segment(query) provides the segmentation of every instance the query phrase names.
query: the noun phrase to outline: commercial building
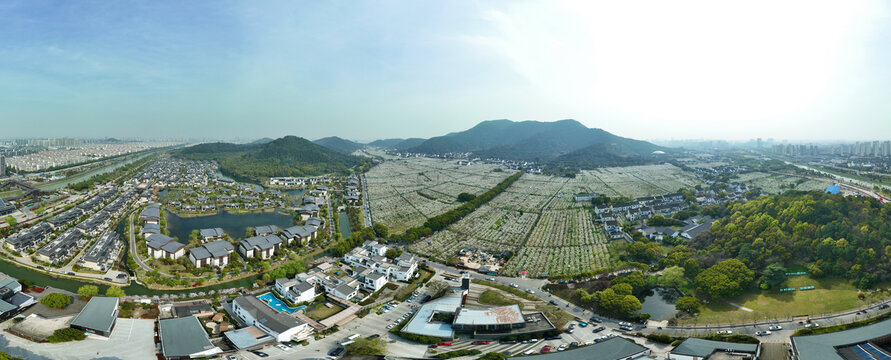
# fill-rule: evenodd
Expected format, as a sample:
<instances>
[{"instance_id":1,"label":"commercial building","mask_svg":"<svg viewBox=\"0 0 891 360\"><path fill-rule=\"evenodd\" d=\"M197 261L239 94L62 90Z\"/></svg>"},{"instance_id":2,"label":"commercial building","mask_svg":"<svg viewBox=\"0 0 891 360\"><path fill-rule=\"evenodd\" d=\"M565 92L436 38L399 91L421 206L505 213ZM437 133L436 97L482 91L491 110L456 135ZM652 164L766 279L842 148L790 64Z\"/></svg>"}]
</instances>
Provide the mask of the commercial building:
<instances>
[{"instance_id":1,"label":"commercial building","mask_svg":"<svg viewBox=\"0 0 891 360\"><path fill-rule=\"evenodd\" d=\"M791 337L791 353L793 360L812 360L887 359L891 358L891 319L854 329L816 335L795 336Z\"/></svg>"},{"instance_id":2,"label":"commercial building","mask_svg":"<svg viewBox=\"0 0 891 360\"><path fill-rule=\"evenodd\" d=\"M280 342L286 342L299 337L305 334L308 335L307 329L308 325L304 322L288 314L284 314L277 311L264 302L251 295L241 296L232 301L232 305L233 315L239 320L247 326L255 326L267 334L273 337Z\"/></svg>"},{"instance_id":3,"label":"commercial building","mask_svg":"<svg viewBox=\"0 0 891 360\"><path fill-rule=\"evenodd\" d=\"M37 302L32 296L22 293L22 286L16 278L9 277L4 274L0 274L0 320L8 319L20 313Z\"/></svg>"},{"instance_id":4,"label":"commercial building","mask_svg":"<svg viewBox=\"0 0 891 360\"><path fill-rule=\"evenodd\" d=\"M688 338L674 348L669 352L668 359L673 360L702 360L711 358L730 359L757 359L760 354L760 344L745 344L717 341L694 338Z\"/></svg>"},{"instance_id":5,"label":"commercial building","mask_svg":"<svg viewBox=\"0 0 891 360\"><path fill-rule=\"evenodd\" d=\"M70 327L86 332L106 337L110 336L117 319L119 299L114 297L100 297L96 296L91 298L87 304L75 318L70 323Z\"/></svg>"},{"instance_id":6,"label":"commercial building","mask_svg":"<svg viewBox=\"0 0 891 360\"><path fill-rule=\"evenodd\" d=\"M228 331L223 333L225 339L237 349L241 350L250 349L254 349L262 347L275 341L276 339L254 326L250 326L244 328Z\"/></svg>"},{"instance_id":7,"label":"commercial building","mask_svg":"<svg viewBox=\"0 0 891 360\"><path fill-rule=\"evenodd\" d=\"M467 331L471 332L480 331L496 331L509 330L525 326L525 320L518 305L511 305L509 306L504 306L481 309L459 308L456 312L453 327L456 331Z\"/></svg>"},{"instance_id":8,"label":"commercial building","mask_svg":"<svg viewBox=\"0 0 891 360\"><path fill-rule=\"evenodd\" d=\"M539 355L521 356L513 357L510 359L525 360L580 360L585 359L608 360L631 360L648 356L651 351L647 348L625 338L621 337L614 337L598 343L560 352L553 352Z\"/></svg>"},{"instance_id":9,"label":"commercial building","mask_svg":"<svg viewBox=\"0 0 891 360\"><path fill-rule=\"evenodd\" d=\"M208 357L214 356L223 351L219 348L211 343L203 327L197 317L188 316L186 317L167 319L162 319L158 321L159 329L159 335L161 346L161 353L167 359L186 359Z\"/></svg>"}]
</instances>

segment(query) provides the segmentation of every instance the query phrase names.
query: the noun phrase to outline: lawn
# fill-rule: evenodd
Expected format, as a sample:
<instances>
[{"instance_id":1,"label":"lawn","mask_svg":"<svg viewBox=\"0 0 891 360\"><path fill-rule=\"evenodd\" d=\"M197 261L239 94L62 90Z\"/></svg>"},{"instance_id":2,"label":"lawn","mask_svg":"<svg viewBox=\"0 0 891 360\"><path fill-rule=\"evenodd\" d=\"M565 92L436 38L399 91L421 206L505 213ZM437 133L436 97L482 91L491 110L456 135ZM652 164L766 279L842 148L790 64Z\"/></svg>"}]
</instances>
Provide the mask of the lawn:
<instances>
[{"instance_id":1,"label":"lawn","mask_svg":"<svg viewBox=\"0 0 891 360\"><path fill-rule=\"evenodd\" d=\"M815 279L805 276L794 276L788 278L784 283L768 290L752 290L728 301L735 303L752 310L748 311L743 310L722 301L714 301L702 307L700 314L694 318L679 321L686 324L701 323L708 323L712 324L746 322L771 318L788 318L803 315L815 315L838 312L853 309L874 301L884 295L868 294L865 300L858 299L858 290L848 281L842 278L833 278ZM804 286L816 286L814 290L797 290L789 292L780 293L779 288L799 288Z\"/></svg>"},{"instance_id":2,"label":"lawn","mask_svg":"<svg viewBox=\"0 0 891 360\"><path fill-rule=\"evenodd\" d=\"M481 293L479 297L479 302L482 304L500 306L512 305L516 304L520 305L518 301L510 299L506 297L502 294L498 292L491 290L486 290Z\"/></svg>"},{"instance_id":3,"label":"lawn","mask_svg":"<svg viewBox=\"0 0 891 360\"><path fill-rule=\"evenodd\" d=\"M321 302L310 306L310 307L314 307L313 310L305 312L305 315L310 318L316 321L320 321L333 315L345 309L336 304L332 303L333 307L329 308L325 305L325 302Z\"/></svg>"}]
</instances>

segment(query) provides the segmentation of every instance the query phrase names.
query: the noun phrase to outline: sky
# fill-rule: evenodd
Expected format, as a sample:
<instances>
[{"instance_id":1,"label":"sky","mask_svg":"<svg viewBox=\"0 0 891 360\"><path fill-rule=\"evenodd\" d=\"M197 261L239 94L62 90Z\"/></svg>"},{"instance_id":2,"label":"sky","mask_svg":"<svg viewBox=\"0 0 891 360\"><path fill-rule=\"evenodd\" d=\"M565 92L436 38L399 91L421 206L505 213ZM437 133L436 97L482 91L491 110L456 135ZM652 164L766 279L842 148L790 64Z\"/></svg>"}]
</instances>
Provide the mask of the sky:
<instances>
[{"instance_id":1,"label":"sky","mask_svg":"<svg viewBox=\"0 0 891 360\"><path fill-rule=\"evenodd\" d=\"M641 139L712 139L745 140L758 137L797 140L891 140L891 3L880 1L438 1L50 1L0 1L0 137L167 137L213 139L247 139L293 135L314 139L331 135L362 141L399 137L430 137L467 129L484 120L499 119L552 121L569 118L618 135Z\"/></svg>"}]
</instances>

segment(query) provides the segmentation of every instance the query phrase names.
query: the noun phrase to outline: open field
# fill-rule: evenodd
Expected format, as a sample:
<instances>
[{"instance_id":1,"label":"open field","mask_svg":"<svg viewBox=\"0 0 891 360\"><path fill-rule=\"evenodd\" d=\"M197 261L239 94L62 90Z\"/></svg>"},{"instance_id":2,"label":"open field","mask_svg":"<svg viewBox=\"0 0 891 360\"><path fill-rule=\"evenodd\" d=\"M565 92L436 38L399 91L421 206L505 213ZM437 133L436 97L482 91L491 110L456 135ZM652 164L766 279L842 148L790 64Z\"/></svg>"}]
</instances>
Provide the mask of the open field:
<instances>
[{"instance_id":1,"label":"open field","mask_svg":"<svg viewBox=\"0 0 891 360\"><path fill-rule=\"evenodd\" d=\"M424 158L409 158L385 161L371 169L366 175L371 212L375 221L387 225L391 230L397 232L411 227L420 225L428 218L449 210L460 205L456 198L462 192L478 194L486 191L511 174L511 171L492 171L501 167L496 165L478 164L467 166L456 165L454 161Z\"/></svg>"},{"instance_id":2,"label":"open field","mask_svg":"<svg viewBox=\"0 0 891 360\"><path fill-rule=\"evenodd\" d=\"M858 299L858 290L847 280L840 278L813 279L806 276L791 277L784 283L769 290L750 290L743 295L727 300L754 311L746 311L722 301L714 301L702 307L700 314L694 318L682 319L678 323L688 324L701 323L732 323L745 322L770 318L789 318L801 315L817 315L837 312L854 309L888 296L873 293L864 300ZM780 293L778 289L789 287L799 288L803 286L816 286L813 290L798 290L790 292Z\"/></svg>"},{"instance_id":3,"label":"open field","mask_svg":"<svg viewBox=\"0 0 891 360\"><path fill-rule=\"evenodd\" d=\"M664 164L587 170L572 178L525 174L508 188L488 203L446 229L411 245L411 251L445 262L463 248L483 249L490 253L512 252L512 256L500 273L507 276L521 274L524 270L528 276L553 275L571 275L609 266L611 262L607 237L596 223L587 205L573 202L574 194L595 192L613 196L640 197L669 193L696 185L698 180L673 165Z\"/></svg>"},{"instance_id":4,"label":"open field","mask_svg":"<svg viewBox=\"0 0 891 360\"><path fill-rule=\"evenodd\" d=\"M822 181L792 176L759 172L752 172L738 175L738 179L733 180L737 182L745 183L751 186L757 187L767 194L778 194L789 190L789 185L795 185L792 189L797 190L806 191L817 190L822 191L834 184L827 181Z\"/></svg>"}]
</instances>

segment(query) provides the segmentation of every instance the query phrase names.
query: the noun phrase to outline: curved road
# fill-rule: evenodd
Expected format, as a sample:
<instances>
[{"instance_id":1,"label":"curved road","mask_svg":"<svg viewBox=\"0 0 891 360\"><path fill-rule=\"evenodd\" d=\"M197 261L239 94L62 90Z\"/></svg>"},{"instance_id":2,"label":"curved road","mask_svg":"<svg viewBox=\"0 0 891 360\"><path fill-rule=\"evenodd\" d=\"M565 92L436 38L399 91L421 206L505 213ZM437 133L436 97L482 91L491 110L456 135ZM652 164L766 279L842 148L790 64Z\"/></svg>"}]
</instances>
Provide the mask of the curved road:
<instances>
[{"instance_id":1,"label":"curved road","mask_svg":"<svg viewBox=\"0 0 891 360\"><path fill-rule=\"evenodd\" d=\"M132 212L129 216L129 239L130 247L129 245L130 252L133 256L137 264L144 270L151 273L154 269L144 263L140 257L139 257L135 241L134 226L133 221L134 215Z\"/></svg>"}]
</instances>

